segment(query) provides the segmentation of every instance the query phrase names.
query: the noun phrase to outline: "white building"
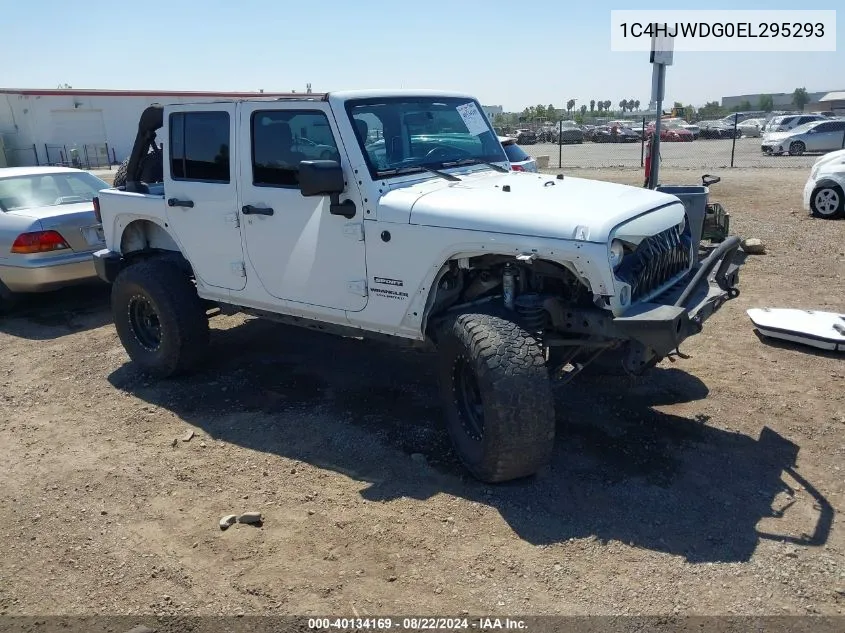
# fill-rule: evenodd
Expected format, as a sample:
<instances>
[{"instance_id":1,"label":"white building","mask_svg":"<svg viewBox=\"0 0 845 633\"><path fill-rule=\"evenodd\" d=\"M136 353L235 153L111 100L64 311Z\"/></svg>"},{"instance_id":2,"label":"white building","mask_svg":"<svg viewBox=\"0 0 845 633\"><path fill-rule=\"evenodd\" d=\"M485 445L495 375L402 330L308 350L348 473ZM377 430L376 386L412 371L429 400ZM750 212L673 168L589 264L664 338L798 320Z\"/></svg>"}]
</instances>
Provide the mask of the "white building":
<instances>
[{"instance_id":1,"label":"white building","mask_svg":"<svg viewBox=\"0 0 845 633\"><path fill-rule=\"evenodd\" d=\"M0 165L23 166L77 161L80 166L105 166L113 162L122 162L130 153L136 134L139 117L144 109L154 103L208 102L222 99L294 96L292 93L140 91L114 90L42 89L0 89Z\"/></svg>"},{"instance_id":2,"label":"white building","mask_svg":"<svg viewBox=\"0 0 845 633\"><path fill-rule=\"evenodd\" d=\"M503 114L503 105L482 105L482 109L489 120L492 122L496 114Z\"/></svg>"}]
</instances>

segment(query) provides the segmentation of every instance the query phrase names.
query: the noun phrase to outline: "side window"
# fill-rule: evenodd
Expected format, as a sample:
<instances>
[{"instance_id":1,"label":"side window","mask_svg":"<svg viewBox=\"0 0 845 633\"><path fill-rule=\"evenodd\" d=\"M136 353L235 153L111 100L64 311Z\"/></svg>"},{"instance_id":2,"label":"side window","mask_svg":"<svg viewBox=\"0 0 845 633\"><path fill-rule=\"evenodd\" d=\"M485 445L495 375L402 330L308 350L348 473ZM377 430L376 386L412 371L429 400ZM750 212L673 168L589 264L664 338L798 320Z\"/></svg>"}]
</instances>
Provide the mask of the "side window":
<instances>
[{"instance_id":1,"label":"side window","mask_svg":"<svg viewBox=\"0 0 845 633\"><path fill-rule=\"evenodd\" d=\"M252 116L251 126L252 142L252 172L253 184L259 186L298 187L299 162L306 160L339 160L339 152L327 118L324 113L317 111L286 111L256 111Z\"/></svg>"},{"instance_id":2,"label":"side window","mask_svg":"<svg viewBox=\"0 0 845 633\"><path fill-rule=\"evenodd\" d=\"M190 180L226 183L230 182L230 133L229 116L228 112L209 111L207 112L184 112L172 114L170 118L170 148L171 174L174 180Z\"/></svg>"},{"instance_id":3,"label":"side window","mask_svg":"<svg viewBox=\"0 0 845 633\"><path fill-rule=\"evenodd\" d=\"M825 122L817 125L813 128L816 133L829 132L834 131L835 127L832 122Z\"/></svg>"}]
</instances>

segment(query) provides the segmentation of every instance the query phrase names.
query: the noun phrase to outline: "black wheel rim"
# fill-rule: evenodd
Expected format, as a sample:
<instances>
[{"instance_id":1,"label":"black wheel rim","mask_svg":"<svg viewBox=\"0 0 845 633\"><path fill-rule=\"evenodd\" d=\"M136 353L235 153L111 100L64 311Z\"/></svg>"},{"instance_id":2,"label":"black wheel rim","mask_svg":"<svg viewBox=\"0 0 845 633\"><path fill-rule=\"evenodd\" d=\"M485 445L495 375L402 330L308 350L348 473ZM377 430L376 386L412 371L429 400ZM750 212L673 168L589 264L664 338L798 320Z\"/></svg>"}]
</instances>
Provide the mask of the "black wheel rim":
<instances>
[{"instance_id":1,"label":"black wheel rim","mask_svg":"<svg viewBox=\"0 0 845 633\"><path fill-rule=\"evenodd\" d=\"M453 368L453 390L455 398L455 404L464 430L468 437L476 441L481 441L484 430L484 420L483 407L476 373L474 369L465 357L461 356L456 359Z\"/></svg>"},{"instance_id":2,"label":"black wheel rim","mask_svg":"<svg viewBox=\"0 0 845 633\"><path fill-rule=\"evenodd\" d=\"M130 299L128 308L129 324L135 337L144 348L151 351L157 350L161 342L161 327L159 317L152 304L145 296L135 296Z\"/></svg>"}]
</instances>

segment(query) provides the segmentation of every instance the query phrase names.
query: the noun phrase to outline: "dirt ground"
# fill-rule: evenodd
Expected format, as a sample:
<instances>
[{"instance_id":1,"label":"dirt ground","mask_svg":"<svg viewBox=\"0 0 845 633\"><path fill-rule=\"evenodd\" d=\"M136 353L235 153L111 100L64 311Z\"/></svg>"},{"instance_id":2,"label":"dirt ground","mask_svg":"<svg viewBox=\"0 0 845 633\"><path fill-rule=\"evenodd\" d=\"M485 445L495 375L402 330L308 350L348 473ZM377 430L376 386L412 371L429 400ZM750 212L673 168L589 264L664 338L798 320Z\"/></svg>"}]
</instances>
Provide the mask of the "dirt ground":
<instances>
[{"instance_id":1,"label":"dirt ground","mask_svg":"<svg viewBox=\"0 0 845 633\"><path fill-rule=\"evenodd\" d=\"M800 207L807 169L723 170L710 195L731 210L735 234L764 239L769 254L748 257L741 276L741 294L707 322L704 332L680 347L690 358L666 361L640 380L588 377L557 391L558 431L553 464L534 479L500 486L485 486L467 477L453 456L440 421L431 357L365 342L334 338L239 316L212 319L212 352L205 368L188 378L155 383L135 371L114 333L104 286L36 297L0 325L0 614L462 614L841 614L845 608L845 404L842 357L760 340L744 312L750 307L777 306L841 310L845 253L845 223L810 219ZM217 528L221 516L251 510L263 512L264 525ZM579 173L639 185L638 170ZM699 171L663 171L663 182L696 183Z\"/></svg>"}]
</instances>

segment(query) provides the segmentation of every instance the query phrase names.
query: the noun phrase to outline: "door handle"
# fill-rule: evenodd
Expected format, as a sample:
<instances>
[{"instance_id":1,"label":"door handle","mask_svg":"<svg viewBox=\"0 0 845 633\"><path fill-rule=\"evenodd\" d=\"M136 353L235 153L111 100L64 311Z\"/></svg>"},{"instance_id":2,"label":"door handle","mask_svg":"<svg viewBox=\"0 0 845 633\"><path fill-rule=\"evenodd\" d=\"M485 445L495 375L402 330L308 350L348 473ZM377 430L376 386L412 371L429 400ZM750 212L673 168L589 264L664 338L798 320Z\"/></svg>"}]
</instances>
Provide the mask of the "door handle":
<instances>
[{"instance_id":1,"label":"door handle","mask_svg":"<svg viewBox=\"0 0 845 633\"><path fill-rule=\"evenodd\" d=\"M241 212L245 215L261 215L270 216L274 215L274 211L272 208L262 207L258 207L251 205L244 205Z\"/></svg>"},{"instance_id":2,"label":"door handle","mask_svg":"<svg viewBox=\"0 0 845 633\"><path fill-rule=\"evenodd\" d=\"M167 200L168 206L173 207L181 207L194 208L194 202L190 200L180 200L175 198L171 198Z\"/></svg>"}]
</instances>

